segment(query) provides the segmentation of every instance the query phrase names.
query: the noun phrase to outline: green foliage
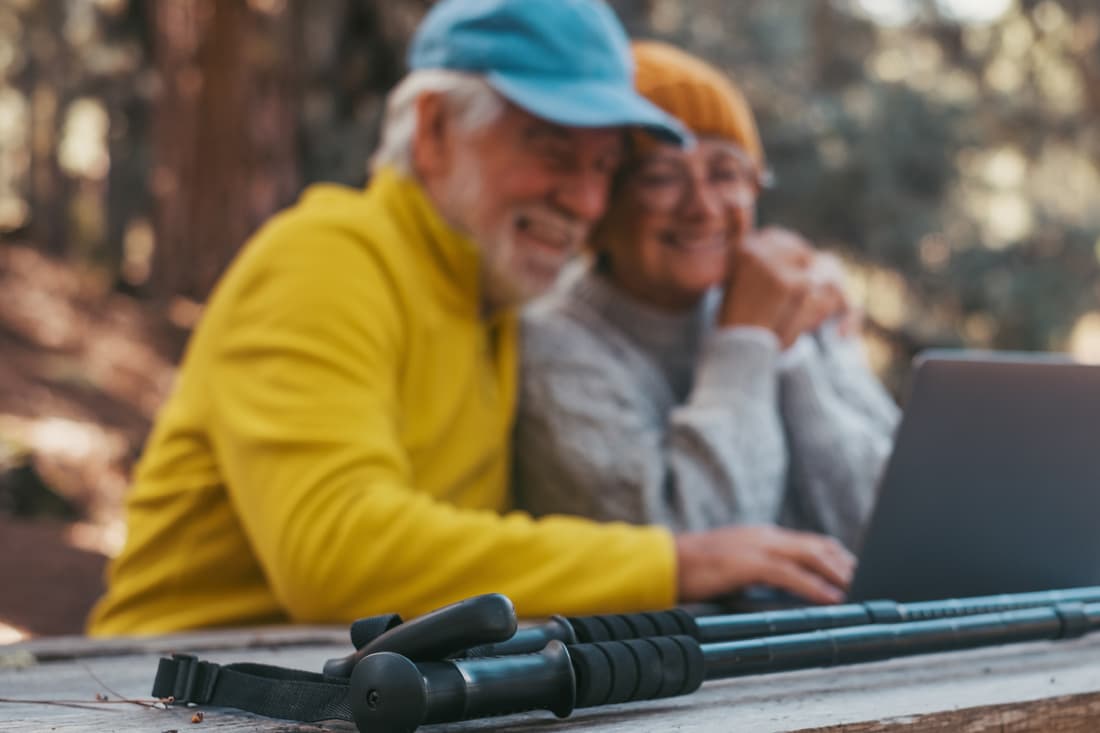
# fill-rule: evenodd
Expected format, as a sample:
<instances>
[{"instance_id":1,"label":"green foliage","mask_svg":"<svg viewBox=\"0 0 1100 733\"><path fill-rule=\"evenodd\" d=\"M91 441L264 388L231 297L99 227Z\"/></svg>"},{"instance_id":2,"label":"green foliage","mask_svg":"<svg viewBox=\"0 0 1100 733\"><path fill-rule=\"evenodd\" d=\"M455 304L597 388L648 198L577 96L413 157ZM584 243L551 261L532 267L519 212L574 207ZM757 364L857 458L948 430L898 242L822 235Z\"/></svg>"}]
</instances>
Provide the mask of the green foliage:
<instances>
[{"instance_id":1,"label":"green foliage","mask_svg":"<svg viewBox=\"0 0 1100 733\"><path fill-rule=\"evenodd\" d=\"M899 26L882 23L858 1L656 2L652 4L652 33L695 50L728 71L744 89L755 109L777 185L761 201L761 220L795 227L819 244L845 254L863 285L875 333L890 348L884 370L894 386L900 385L912 353L925 346L969 346L1008 349L1068 349L1077 319L1097 308L1097 244L1100 226L1091 192L1096 182L1100 75L1100 11L1088 3L1053 0L1012 4L995 19L969 24L953 17L949 0L911 4L912 17Z\"/></svg>"}]
</instances>

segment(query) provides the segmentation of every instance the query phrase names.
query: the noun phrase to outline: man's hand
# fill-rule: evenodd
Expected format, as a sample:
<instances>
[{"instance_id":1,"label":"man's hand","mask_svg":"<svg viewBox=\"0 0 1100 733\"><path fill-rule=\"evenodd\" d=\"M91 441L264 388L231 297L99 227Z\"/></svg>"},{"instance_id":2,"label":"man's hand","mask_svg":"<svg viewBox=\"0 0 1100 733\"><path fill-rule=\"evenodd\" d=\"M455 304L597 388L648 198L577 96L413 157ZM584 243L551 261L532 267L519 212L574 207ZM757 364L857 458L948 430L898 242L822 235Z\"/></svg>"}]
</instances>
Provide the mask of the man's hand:
<instances>
[{"instance_id":1,"label":"man's hand","mask_svg":"<svg viewBox=\"0 0 1100 733\"><path fill-rule=\"evenodd\" d=\"M755 584L763 584L779 588L817 603L837 603L842 601L855 565L854 557L838 542L826 536L763 525L759 526L731 526L704 532L681 534L676 537L679 600L685 602L702 601Z\"/></svg>"},{"instance_id":2,"label":"man's hand","mask_svg":"<svg viewBox=\"0 0 1100 733\"><path fill-rule=\"evenodd\" d=\"M784 349L788 347L803 333L814 331L829 318L843 315L850 310L843 286L844 272L839 260L833 255L818 252L800 235L785 229L770 227L748 233L732 251L730 275L719 317L719 324L726 327L740 325L759 326L774 331Z\"/></svg>"}]
</instances>

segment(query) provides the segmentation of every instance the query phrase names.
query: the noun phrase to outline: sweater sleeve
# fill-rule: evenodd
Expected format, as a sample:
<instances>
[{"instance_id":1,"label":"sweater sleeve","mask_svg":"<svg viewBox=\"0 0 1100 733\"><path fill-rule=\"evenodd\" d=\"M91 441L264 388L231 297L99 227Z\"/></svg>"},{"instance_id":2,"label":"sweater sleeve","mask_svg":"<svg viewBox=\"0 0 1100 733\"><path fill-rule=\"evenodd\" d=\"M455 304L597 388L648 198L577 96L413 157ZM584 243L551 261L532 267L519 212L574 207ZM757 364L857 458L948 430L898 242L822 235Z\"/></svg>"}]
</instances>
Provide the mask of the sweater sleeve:
<instances>
[{"instance_id":1,"label":"sweater sleeve","mask_svg":"<svg viewBox=\"0 0 1100 733\"><path fill-rule=\"evenodd\" d=\"M897 404L870 369L860 339L852 336L844 336L838 331L839 321L832 320L823 325L816 335L827 377L835 390L841 397L878 425L883 432L894 433L899 419L899 410Z\"/></svg>"},{"instance_id":2,"label":"sweater sleeve","mask_svg":"<svg viewBox=\"0 0 1100 733\"><path fill-rule=\"evenodd\" d=\"M777 406L775 373L776 345L739 332L718 332L707 344L697 370L694 388L686 401L667 414L646 386L637 359L623 358L605 346L605 335L587 334L581 326L562 320L526 323L520 415L517 427L517 477L523 503L537 514L567 513L635 523L659 522L683 531L731 523L769 523L777 520L785 483L785 450Z\"/></svg>"},{"instance_id":3,"label":"sweater sleeve","mask_svg":"<svg viewBox=\"0 0 1100 733\"><path fill-rule=\"evenodd\" d=\"M816 336L802 336L806 348L781 371L781 408L790 451L791 469L790 510L805 527L833 535L850 548L857 548L866 521L873 506L879 477L892 445L892 435L897 413L865 364L855 360L841 360L828 352L837 346ZM843 375L831 373L838 368L851 370ZM884 399L875 399L876 388ZM852 399L853 393L867 399ZM848 389L838 389L838 384L846 385Z\"/></svg>"},{"instance_id":4,"label":"sweater sleeve","mask_svg":"<svg viewBox=\"0 0 1100 733\"><path fill-rule=\"evenodd\" d=\"M240 301L220 343L211 381L211 440L243 528L280 602L296 622L337 622L388 611L417 614L476 593L499 592L510 596L521 615L610 612L665 607L675 602L675 557L671 536L663 529L598 524L573 518L535 521L527 514L460 509L417 489L415 472L398 436L403 413L397 389L405 324L386 279L377 266L364 267L355 241L327 243L325 253L264 274L241 288Z\"/></svg>"}]
</instances>

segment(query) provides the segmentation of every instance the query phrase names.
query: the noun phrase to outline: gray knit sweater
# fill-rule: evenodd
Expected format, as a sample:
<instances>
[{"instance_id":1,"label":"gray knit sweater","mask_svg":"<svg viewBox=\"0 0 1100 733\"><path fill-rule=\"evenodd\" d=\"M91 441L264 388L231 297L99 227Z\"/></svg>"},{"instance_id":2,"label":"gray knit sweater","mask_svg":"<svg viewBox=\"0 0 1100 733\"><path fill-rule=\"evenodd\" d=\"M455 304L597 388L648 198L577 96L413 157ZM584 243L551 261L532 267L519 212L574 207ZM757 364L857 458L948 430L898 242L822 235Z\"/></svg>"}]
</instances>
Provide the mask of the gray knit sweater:
<instances>
[{"instance_id":1,"label":"gray knit sweater","mask_svg":"<svg viewBox=\"0 0 1100 733\"><path fill-rule=\"evenodd\" d=\"M734 523L774 523L831 534L855 550L873 502L877 480L890 448L899 410L868 369L857 341L839 336L832 324L803 337L783 354L772 332L750 327L714 329L714 316L721 293L711 293L694 312L671 316L634 301L591 270L583 269L527 311L523 324L522 385L516 435L516 479L521 505L535 514L570 513L606 520L664 524L676 530L696 530Z\"/></svg>"}]
</instances>

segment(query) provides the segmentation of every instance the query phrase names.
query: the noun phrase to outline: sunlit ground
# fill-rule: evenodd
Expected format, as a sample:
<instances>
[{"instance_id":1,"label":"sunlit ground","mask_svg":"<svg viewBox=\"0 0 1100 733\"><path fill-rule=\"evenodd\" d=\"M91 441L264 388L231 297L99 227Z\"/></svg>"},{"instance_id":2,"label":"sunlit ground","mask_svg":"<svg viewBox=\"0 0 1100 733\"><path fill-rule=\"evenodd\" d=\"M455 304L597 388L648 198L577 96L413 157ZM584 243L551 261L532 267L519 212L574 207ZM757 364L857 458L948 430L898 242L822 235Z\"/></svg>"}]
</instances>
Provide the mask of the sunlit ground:
<instances>
[{"instance_id":1,"label":"sunlit ground","mask_svg":"<svg viewBox=\"0 0 1100 733\"><path fill-rule=\"evenodd\" d=\"M18 642L28 638L30 634L24 629L15 626L9 625L0 618L0 645Z\"/></svg>"},{"instance_id":2,"label":"sunlit ground","mask_svg":"<svg viewBox=\"0 0 1100 733\"><path fill-rule=\"evenodd\" d=\"M158 315L143 304L110 293L101 282L76 269L49 260L27 248L8 246L0 251L0 348L6 357L0 361L0 442L34 457L37 468L49 484L82 503L89 516L99 522L117 515L117 508L126 487L129 464L138 451L152 417L170 389L174 373L174 354L160 351L149 336L171 334L174 328L167 314ZM174 340L181 342L186 335L178 330Z\"/></svg>"},{"instance_id":3,"label":"sunlit ground","mask_svg":"<svg viewBox=\"0 0 1100 733\"><path fill-rule=\"evenodd\" d=\"M55 486L63 493L83 503L89 515L104 520L117 513L115 507L126 489L125 460L130 446L122 432L104 425L49 415L29 418L0 412L0 434L4 441L20 446L20 451L32 456L37 470L51 486Z\"/></svg>"},{"instance_id":4,"label":"sunlit ground","mask_svg":"<svg viewBox=\"0 0 1100 733\"><path fill-rule=\"evenodd\" d=\"M117 554L123 542L122 499L128 484L128 473L157 407L163 402L173 378L175 359L187 333L176 324L192 322L194 309L163 312L114 293L81 270L47 258L25 246L0 246L0 428L0 468L21 465L27 457L46 485L75 504L82 514L79 522L0 516L0 575L6 582L0 593L0 644L41 634L80 633L86 611L101 590L104 559Z\"/></svg>"}]
</instances>

